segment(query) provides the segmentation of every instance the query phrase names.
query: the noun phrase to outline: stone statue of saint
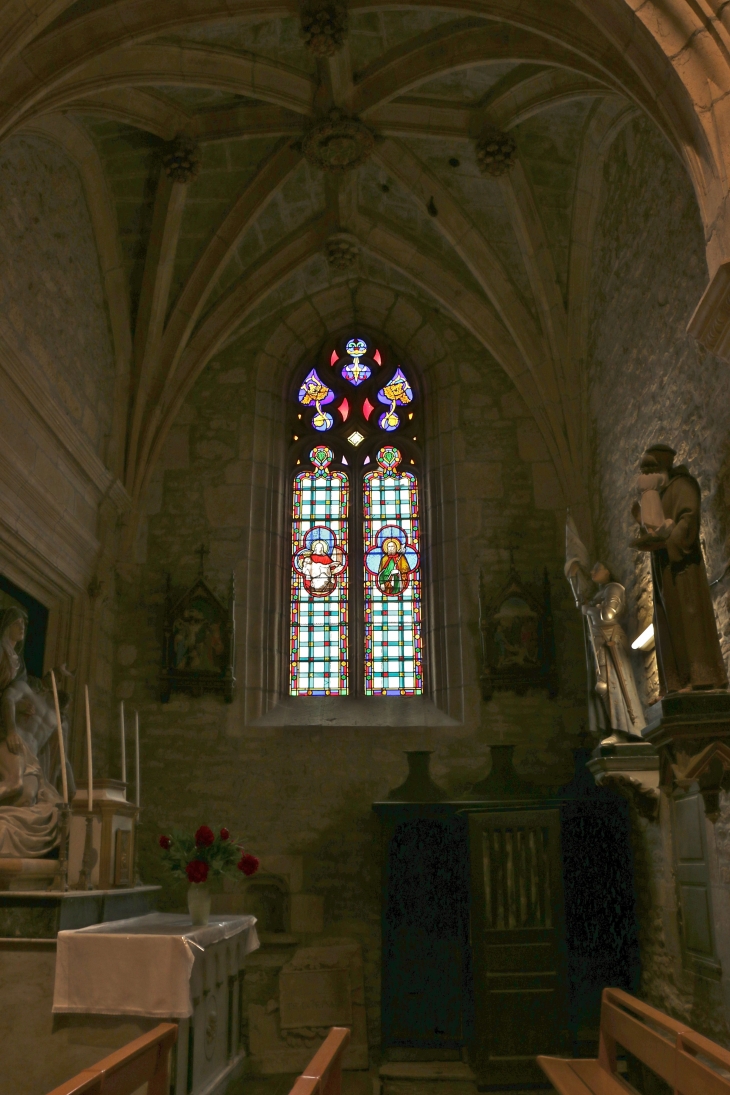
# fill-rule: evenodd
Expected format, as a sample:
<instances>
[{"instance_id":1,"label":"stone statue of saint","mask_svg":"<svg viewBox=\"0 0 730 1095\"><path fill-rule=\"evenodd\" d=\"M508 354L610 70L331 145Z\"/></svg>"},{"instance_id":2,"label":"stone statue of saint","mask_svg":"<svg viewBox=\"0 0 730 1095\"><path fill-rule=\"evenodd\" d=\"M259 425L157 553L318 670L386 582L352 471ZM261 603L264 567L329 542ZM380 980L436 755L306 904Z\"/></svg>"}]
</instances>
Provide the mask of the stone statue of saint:
<instances>
[{"instance_id":1,"label":"stone statue of saint","mask_svg":"<svg viewBox=\"0 0 730 1095\"><path fill-rule=\"evenodd\" d=\"M640 527L639 535L631 544L638 549L650 552L654 600L654 627L660 689L662 695L671 692L687 692L693 689L727 689L727 671L721 652L714 611L700 541L700 487L684 465L674 467L675 450L665 444L654 444L646 450L645 457L652 457L658 469L656 482L665 521L662 529L646 528L638 501L633 504L632 513Z\"/></svg>"},{"instance_id":2,"label":"stone statue of saint","mask_svg":"<svg viewBox=\"0 0 730 1095\"><path fill-rule=\"evenodd\" d=\"M628 640L620 621L626 609L625 588L618 582L613 580L608 569L602 562L598 562L589 570L589 556L569 515L566 530L566 558L565 573L584 617L589 689L589 727L592 733L598 735L603 745L641 738L641 732L646 724L634 677ZM591 582L598 586L597 592L590 594Z\"/></svg>"},{"instance_id":3,"label":"stone statue of saint","mask_svg":"<svg viewBox=\"0 0 730 1095\"><path fill-rule=\"evenodd\" d=\"M37 692L30 685L22 654L28 619L21 608L11 607L0 613L0 857L46 857L60 840L57 805L62 797L48 779L58 774L57 749L57 727L53 702L41 682L37 682ZM70 785L73 789L73 777L69 767Z\"/></svg>"}]
</instances>

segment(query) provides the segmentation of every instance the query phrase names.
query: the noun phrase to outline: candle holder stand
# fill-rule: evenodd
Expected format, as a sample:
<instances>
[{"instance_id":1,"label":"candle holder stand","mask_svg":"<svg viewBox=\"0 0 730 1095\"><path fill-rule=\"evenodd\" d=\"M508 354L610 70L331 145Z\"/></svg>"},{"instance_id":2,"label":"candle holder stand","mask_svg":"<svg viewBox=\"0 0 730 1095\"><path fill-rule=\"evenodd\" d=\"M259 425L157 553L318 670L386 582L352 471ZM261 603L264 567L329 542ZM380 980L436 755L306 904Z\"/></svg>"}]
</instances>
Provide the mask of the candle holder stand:
<instances>
[{"instance_id":1,"label":"candle holder stand","mask_svg":"<svg viewBox=\"0 0 730 1095\"><path fill-rule=\"evenodd\" d=\"M93 827L94 817L93 813L88 813L85 818L86 829L83 854L79 876L78 880L72 888L80 891L93 889L92 872L94 864L93 831Z\"/></svg>"},{"instance_id":2,"label":"candle holder stand","mask_svg":"<svg viewBox=\"0 0 730 1095\"><path fill-rule=\"evenodd\" d=\"M124 782L113 779L100 779L93 784L93 852L90 878L94 889L107 890L119 888L126 889L133 888L135 823L139 808L126 800L126 788ZM82 869L87 840L88 810L87 788L83 781L79 781L72 806L68 860L69 881L71 888L75 887Z\"/></svg>"},{"instance_id":3,"label":"candle holder stand","mask_svg":"<svg viewBox=\"0 0 730 1095\"><path fill-rule=\"evenodd\" d=\"M141 808L137 806L137 814L134 821L133 863L133 883L135 887L142 886L141 876L140 878L138 852Z\"/></svg>"},{"instance_id":4,"label":"candle holder stand","mask_svg":"<svg viewBox=\"0 0 730 1095\"><path fill-rule=\"evenodd\" d=\"M58 808L60 836L59 855L59 867L56 882L54 888L63 892L68 891L68 848L70 825L70 816L71 810L69 804L61 803Z\"/></svg>"}]
</instances>

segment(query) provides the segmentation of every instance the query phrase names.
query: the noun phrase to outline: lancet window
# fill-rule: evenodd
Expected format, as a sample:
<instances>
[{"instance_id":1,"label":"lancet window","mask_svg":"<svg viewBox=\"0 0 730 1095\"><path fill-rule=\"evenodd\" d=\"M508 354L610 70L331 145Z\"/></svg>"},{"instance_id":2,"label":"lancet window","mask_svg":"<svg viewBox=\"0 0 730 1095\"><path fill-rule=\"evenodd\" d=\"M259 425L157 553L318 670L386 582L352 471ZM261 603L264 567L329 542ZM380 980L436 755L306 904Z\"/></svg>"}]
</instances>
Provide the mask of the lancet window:
<instances>
[{"instance_id":1,"label":"lancet window","mask_svg":"<svg viewBox=\"0 0 730 1095\"><path fill-rule=\"evenodd\" d=\"M423 692L421 541L419 505L420 400L407 367L367 338L356 334L331 347L302 371L292 392L292 453L290 661L290 694L294 696L418 695Z\"/></svg>"}]
</instances>

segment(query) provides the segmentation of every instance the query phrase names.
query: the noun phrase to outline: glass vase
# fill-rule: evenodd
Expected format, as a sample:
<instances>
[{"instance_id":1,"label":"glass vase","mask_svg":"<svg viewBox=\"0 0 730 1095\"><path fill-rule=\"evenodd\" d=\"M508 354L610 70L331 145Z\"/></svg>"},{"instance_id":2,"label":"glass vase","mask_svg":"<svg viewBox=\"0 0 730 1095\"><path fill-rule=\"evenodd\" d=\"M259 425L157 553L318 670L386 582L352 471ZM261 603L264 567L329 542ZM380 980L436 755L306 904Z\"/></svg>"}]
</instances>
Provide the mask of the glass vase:
<instances>
[{"instance_id":1,"label":"glass vase","mask_svg":"<svg viewBox=\"0 0 730 1095\"><path fill-rule=\"evenodd\" d=\"M187 896L188 907L193 926L200 926L207 925L209 921L211 902L211 897L207 883L191 883L189 886Z\"/></svg>"}]
</instances>

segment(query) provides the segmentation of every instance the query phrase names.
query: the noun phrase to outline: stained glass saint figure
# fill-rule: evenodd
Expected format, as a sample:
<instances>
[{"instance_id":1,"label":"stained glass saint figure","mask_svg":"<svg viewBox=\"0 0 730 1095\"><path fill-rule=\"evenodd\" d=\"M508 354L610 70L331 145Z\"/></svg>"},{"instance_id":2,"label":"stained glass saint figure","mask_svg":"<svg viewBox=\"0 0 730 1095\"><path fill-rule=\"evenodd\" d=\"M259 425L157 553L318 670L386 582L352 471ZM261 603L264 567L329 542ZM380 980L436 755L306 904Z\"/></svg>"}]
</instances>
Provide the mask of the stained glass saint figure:
<instances>
[{"instance_id":1,"label":"stained glass saint figure","mask_svg":"<svg viewBox=\"0 0 730 1095\"><path fill-rule=\"evenodd\" d=\"M337 583L337 576L344 571L347 563L346 555L339 546L331 530L323 528L310 529L305 538L305 544L294 556L294 568L302 574L304 588L309 595L315 597L326 597L335 590Z\"/></svg>"},{"instance_id":2,"label":"stained glass saint figure","mask_svg":"<svg viewBox=\"0 0 730 1095\"><path fill-rule=\"evenodd\" d=\"M382 403L389 404L389 410L380 415L378 422L380 428L389 432L397 429L400 424L400 418L396 411L397 405L408 405L413 399L413 391L407 379L399 367L392 379L378 393L378 400Z\"/></svg>"},{"instance_id":3,"label":"stained glass saint figure","mask_svg":"<svg viewBox=\"0 0 730 1095\"><path fill-rule=\"evenodd\" d=\"M315 413L312 419L312 426L321 433L331 428L333 424L333 417L327 412L322 410L322 406L330 403L335 399L335 394L319 377L316 370L312 369L303 382L299 391L299 401L303 406L315 406Z\"/></svg>"},{"instance_id":4,"label":"stained glass saint figure","mask_svg":"<svg viewBox=\"0 0 730 1095\"><path fill-rule=\"evenodd\" d=\"M402 546L399 540L392 538L385 541L377 580L380 590L386 596L399 596L409 584L411 569L405 556L402 551Z\"/></svg>"},{"instance_id":5,"label":"stained glass saint figure","mask_svg":"<svg viewBox=\"0 0 730 1095\"><path fill-rule=\"evenodd\" d=\"M366 553L366 569L375 576L377 587L384 596L390 598L400 597L408 589L412 573L418 568L418 552L407 541L406 533L399 526L385 525L376 532L376 545Z\"/></svg>"}]
</instances>

